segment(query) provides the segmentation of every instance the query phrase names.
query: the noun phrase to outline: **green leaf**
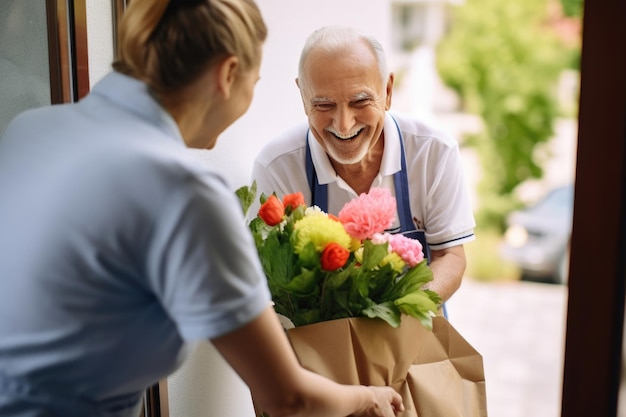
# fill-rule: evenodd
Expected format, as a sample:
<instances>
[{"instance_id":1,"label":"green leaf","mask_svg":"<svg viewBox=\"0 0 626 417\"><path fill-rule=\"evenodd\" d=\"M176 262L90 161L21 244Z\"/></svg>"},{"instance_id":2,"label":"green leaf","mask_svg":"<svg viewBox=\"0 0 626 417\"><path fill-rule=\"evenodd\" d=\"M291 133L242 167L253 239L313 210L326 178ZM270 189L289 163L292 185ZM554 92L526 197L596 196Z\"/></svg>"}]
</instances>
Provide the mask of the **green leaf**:
<instances>
[{"instance_id":1,"label":"green leaf","mask_svg":"<svg viewBox=\"0 0 626 417\"><path fill-rule=\"evenodd\" d=\"M292 320L295 326L300 326L315 323L321 321L319 309L309 309L307 310L300 310L295 313Z\"/></svg>"},{"instance_id":2,"label":"green leaf","mask_svg":"<svg viewBox=\"0 0 626 417\"><path fill-rule=\"evenodd\" d=\"M254 201L256 197L257 190L257 186L256 181L253 181L251 186L243 186L236 190L235 193L239 199L241 204L244 216L246 216L248 212L250 207Z\"/></svg>"},{"instance_id":3,"label":"green leaf","mask_svg":"<svg viewBox=\"0 0 626 417\"><path fill-rule=\"evenodd\" d=\"M401 312L416 318L420 320L425 327L432 329L432 317L437 311L439 307L429 296L429 294L420 290L407 295L396 300L394 303Z\"/></svg>"},{"instance_id":4,"label":"green leaf","mask_svg":"<svg viewBox=\"0 0 626 417\"><path fill-rule=\"evenodd\" d=\"M438 305L438 308L441 307L442 302L441 298L439 294L431 290L425 289L426 290L421 290L419 291L423 291L434 303Z\"/></svg>"},{"instance_id":5,"label":"green leaf","mask_svg":"<svg viewBox=\"0 0 626 417\"><path fill-rule=\"evenodd\" d=\"M323 293L323 297L320 303L321 315L322 319L327 320L331 318L338 311L348 311L348 302L347 291L343 290L339 291L329 291L331 292L325 290Z\"/></svg>"},{"instance_id":6,"label":"green leaf","mask_svg":"<svg viewBox=\"0 0 626 417\"><path fill-rule=\"evenodd\" d=\"M353 273L352 270L354 267L354 262L348 264L342 269L335 271L330 272L326 272L327 276L324 286L326 290L332 290L336 289L340 287L349 279L351 274Z\"/></svg>"},{"instance_id":7,"label":"green leaf","mask_svg":"<svg viewBox=\"0 0 626 417\"><path fill-rule=\"evenodd\" d=\"M297 258L293 251L293 249L289 243L279 242L279 236L274 233L270 233L262 245L258 250L263 268L268 280L269 286L284 285L293 277L294 273L293 267Z\"/></svg>"},{"instance_id":8,"label":"green leaf","mask_svg":"<svg viewBox=\"0 0 626 417\"><path fill-rule=\"evenodd\" d=\"M370 270L377 268L381 262L388 253L388 243L376 244L372 243L370 240L366 240L362 243L364 248L362 266L360 267Z\"/></svg>"},{"instance_id":9,"label":"green leaf","mask_svg":"<svg viewBox=\"0 0 626 417\"><path fill-rule=\"evenodd\" d=\"M401 317L400 310L395 306L393 302L388 301L384 303L374 305L362 310L362 314L367 317L374 318L379 318L385 321L393 327L396 328L400 326L401 321Z\"/></svg>"},{"instance_id":10,"label":"green leaf","mask_svg":"<svg viewBox=\"0 0 626 417\"><path fill-rule=\"evenodd\" d=\"M310 268L316 267L320 267L320 255L315 248L315 246L312 242L308 242L304 247L299 254L299 258L303 265Z\"/></svg>"},{"instance_id":11,"label":"green leaf","mask_svg":"<svg viewBox=\"0 0 626 417\"><path fill-rule=\"evenodd\" d=\"M370 284L369 275L366 271L360 271L354 275L352 288L351 295L354 300L361 299L369 297Z\"/></svg>"},{"instance_id":12,"label":"green leaf","mask_svg":"<svg viewBox=\"0 0 626 417\"><path fill-rule=\"evenodd\" d=\"M397 273L390 264L386 264L378 269L367 273L367 279L370 291L369 292L369 296L373 299L381 301L383 298L382 296L389 287L395 285Z\"/></svg>"},{"instance_id":13,"label":"green leaf","mask_svg":"<svg viewBox=\"0 0 626 417\"><path fill-rule=\"evenodd\" d=\"M301 205L296 208L296 209L291 211L288 216L290 219L291 226L292 225L296 222L306 216L305 215L306 207Z\"/></svg>"},{"instance_id":14,"label":"green leaf","mask_svg":"<svg viewBox=\"0 0 626 417\"><path fill-rule=\"evenodd\" d=\"M390 287L388 292L383 296L388 299L397 299L418 290L427 283L433 280L433 276L432 271L425 260L424 260L399 278L395 285Z\"/></svg>"},{"instance_id":15,"label":"green leaf","mask_svg":"<svg viewBox=\"0 0 626 417\"><path fill-rule=\"evenodd\" d=\"M414 315L422 312L429 311L435 313L437 312L439 306L431 299L425 291L418 291L395 300L394 303L402 312L410 315Z\"/></svg>"},{"instance_id":16,"label":"green leaf","mask_svg":"<svg viewBox=\"0 0 626 417\"><path fill-rule=\"evenodd\" d=\"M319 281L318 276L319 270L309 270L305 268L302 268L301 273L296 276L286 284L285 288L291 292L295 295L300 296L309 296L315 294Z\"/></svg>"}]
</instances>

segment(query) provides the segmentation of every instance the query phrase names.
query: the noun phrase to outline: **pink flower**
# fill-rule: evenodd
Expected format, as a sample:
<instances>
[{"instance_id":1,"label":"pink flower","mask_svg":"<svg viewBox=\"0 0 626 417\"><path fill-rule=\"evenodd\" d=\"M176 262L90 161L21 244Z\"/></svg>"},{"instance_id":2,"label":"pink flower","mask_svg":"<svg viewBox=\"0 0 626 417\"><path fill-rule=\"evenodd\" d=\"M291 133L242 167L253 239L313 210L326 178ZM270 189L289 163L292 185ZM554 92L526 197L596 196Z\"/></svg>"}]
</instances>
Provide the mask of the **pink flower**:
<instances>
[{"instance_id":1,"label":"pink flower","mask_svg":"<svg viewBox=\"0 0 626 417\"><path fill-rule=\"evenodd\" d=\"M421 244L418 240L409 238L400 234L391 234L387 233L381 234L380 233L373 236L371 240L376 244L387 242L389 243L389 249L399 255L402 259L410 268L415 266L424 260L423 248Z\"/></svg>"},{"instance_id":2,"label":"pink flower","mask_svg":"<svg viewBox=\"0 0 626 417\"><path fill-rule=\"evenodd\" d=\"M367 194L363 193L358 197L347 203L340 211L338 216L346 231L349 234L354 238L363 240L371 237L376 233L382 233L392 225L396 214L396 202L390 191L384 188L372 188Z\"/></svg>"}]
</instances>

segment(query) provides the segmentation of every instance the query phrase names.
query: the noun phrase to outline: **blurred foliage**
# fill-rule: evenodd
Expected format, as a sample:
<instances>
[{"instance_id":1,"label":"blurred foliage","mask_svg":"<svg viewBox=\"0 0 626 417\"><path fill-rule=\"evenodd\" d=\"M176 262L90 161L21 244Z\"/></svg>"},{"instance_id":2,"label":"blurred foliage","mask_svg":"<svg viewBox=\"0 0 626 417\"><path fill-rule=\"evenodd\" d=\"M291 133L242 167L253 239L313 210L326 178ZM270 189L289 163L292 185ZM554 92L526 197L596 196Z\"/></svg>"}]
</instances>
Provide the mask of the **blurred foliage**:
<instances>
[{"instance_id":1,"label":"blurred foliage","mask_svg":"<svg viewBox=\"0 0 626 417\"><path fill-rule=\"evenodd\" d=\"M514 281L521 279L521 272L518 267L514 264L505 260L499 256L499 246L503 240L500 231L493 228L483 227L479 226L475 231L476 236L476 240L464 245L467 262L467 266L465 276L480 281L496 282L497 281Z\"/></svg>"},{"instance_id":2,"label":"blurred foliage","mask_svg":"<svg viewBox=\"0 0 626 417\"><path fill-rule=\"evenodd\" d=\"M556 93L559 76L564 69L570 66L572 53L563 45L550 25L546 0L528 0L521 2L494 0L466 0L463 4L452 9L450 29L438 46L437 61L438 70L444 82L459 94L463 111L481 115L485 128L479 133L466 137L466 144L475 148L480 157L483 174L478 190L480 208L476 214L478 223L503 229L505 215L519 205L513 193L516 186L528 179L539 179L543 176L542 160L536 160L535 147L553 138L555 118L560 114Z\"/></svg>"},{"instance_id":3,"label":"blurred foliage","mask_svg":"<svg viewBox=\"0 0 626 417\"><path fill-rule=\"evenodd\" d=\"M569 17L581 17L583 9L583 0L560 0L563 10L564 14Z\"/></svg>"},{"instance_id":4,"label":"blurred foliage","mask_svg":"<svg viewBox=\"0 0 626 417\"><path fill-rule=\"evenodd\" d=\"M561 9L564 16L571 20L576 20L580 24L582 20L583 10L583 0L560 0ZM575 70L580 70L581 49L579 45L576 47L570 48L565 52L569 54L569 58L568 67Z\"/></svg>"}]
</instances>

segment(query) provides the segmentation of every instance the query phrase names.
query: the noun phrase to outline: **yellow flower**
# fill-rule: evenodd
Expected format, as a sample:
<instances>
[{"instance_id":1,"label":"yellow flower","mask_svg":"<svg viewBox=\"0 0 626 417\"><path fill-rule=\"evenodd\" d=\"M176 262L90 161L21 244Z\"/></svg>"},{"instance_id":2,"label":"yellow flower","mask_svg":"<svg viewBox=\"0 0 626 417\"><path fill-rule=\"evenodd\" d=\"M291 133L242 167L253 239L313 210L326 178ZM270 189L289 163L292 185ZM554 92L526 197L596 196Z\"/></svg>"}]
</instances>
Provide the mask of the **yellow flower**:
<instances>
[{"instance_id":1,"label":"yellow flower","mask_svg":"<svg viewBox=\"0 0 626 417\"><path fill-rule=\"evenodd\" d=\"M360 248L362 248L362 241L358 239L354 238L352 238L351 242L350 249L352 252L356 251Z\"/></svg>"},{"instance_id":2,"label":"yellow flower","mask_svg":"<svg viewBox=\"0 0 626 417\"><path fill-rule=\"evenodd\" d=\"M308 215L299 220L293 225L296 232L296 237L294 247L295 253L300 253L304 247L310 242L314 243L315 248L318 252L322 252L328 243L334 242L349 250L351 247L352 240L345 230L342 224L324 215Z\"/></svg>"},{"instance_id":3,"label":"yellow flower","mask_svg":"<svg viewBox=\"0 0 626 417\"><path fill-rule=\"evenodd\" d=\"M406 264L403 260L398 254L394 252L390 252L380 263L381 267L387 264L390 264L393 270L399 273L402 273L406 265Z\"/></svg>"},{"instance_id":4,"label":"yellow flower","mask_svg":"<svg viewBox=\"0 0 626 417\"><path fill-rule=\"evenodd\" d=\"M361 245L356 251L354 251L355 258L358 263L362 263L363 261L363 257L364 249Z\"/></svg>"},{"instance_id":5,"label":"yellow flower","mask_svg":"<svg viewBox=\"0 0 626 417\"><path fill-rule=\"evenodd\" d=\"M380 262L378 267L382 267L388 264L390 264L393 270L399 273L403 273L406 264L400 256L394 252L389 252ZM360 246L354 253L355 258L358 263L362 263L363 261L364 248Z\"/></svg>"}]
</instances>

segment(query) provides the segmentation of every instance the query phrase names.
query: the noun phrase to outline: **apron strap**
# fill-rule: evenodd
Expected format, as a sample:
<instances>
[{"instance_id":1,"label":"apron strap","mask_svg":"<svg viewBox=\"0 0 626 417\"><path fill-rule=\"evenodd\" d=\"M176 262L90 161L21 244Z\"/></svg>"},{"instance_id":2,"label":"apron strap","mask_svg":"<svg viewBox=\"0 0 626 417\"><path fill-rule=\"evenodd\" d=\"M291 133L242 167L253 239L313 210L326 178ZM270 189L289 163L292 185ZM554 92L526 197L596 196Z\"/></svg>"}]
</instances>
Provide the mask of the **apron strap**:
<instances>
[{"instance_id":1,"label":"apron strap","mask_svg":"<svg viewBox=\"0 0 626 417\"><path fill-rule=\"evenodd\" d=\"M424 230L417 230L413 222L410 207L410 203L408 181L406 160L403 139L400 129L395 119L392 117L397 129L400 140L401 160L401 170L394 174L394 183L396 191L396 197L398 214L401 226L401 232L410 237L418 240L422 244L424 255L429 265L431 257L430 254L430 249L426 240L426 236Z\"/></svg>"},{"instance_id":2,"label":"apron strap","mask_svg":"<svg viewBox=\"0 0 626 417\"><path fill-rule=\"evenodd\" d=\"M309 135L307 131L306 140L306 170L309 187L311 194L311 204L319 207L322 211L327 212L328 210L328 197L327 184L319 184L317 177L316 171L313 165L310 148L308 141Z\"/></svg>"},{"instance_id":3,"label":"apron strap","mask_svg":"<svg viewBox=\"0 0 626 417\"><path fill-rule=\"evenodd\" d=\"M394 118L400 139L401 153L401 170L394 174L394 182L396 193L397 210L400 223L400 232L411 238L417 239L422 245L425 257L430 264L430 250L423 230L416 230L411 215L409 200L409 193L405 154L402 136L399 127ZM328 197L327 184L319 184L318 181L315 168L313 164L310 147L308 141L308 133L307 131L306 148L306 170L308 182L311 193L311 203L327 213L328 209Z\"/></svg>"}]
</instances>

